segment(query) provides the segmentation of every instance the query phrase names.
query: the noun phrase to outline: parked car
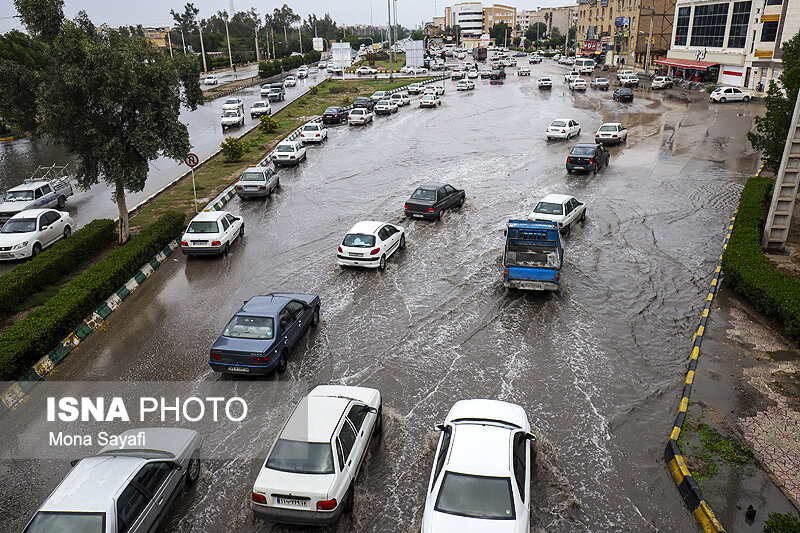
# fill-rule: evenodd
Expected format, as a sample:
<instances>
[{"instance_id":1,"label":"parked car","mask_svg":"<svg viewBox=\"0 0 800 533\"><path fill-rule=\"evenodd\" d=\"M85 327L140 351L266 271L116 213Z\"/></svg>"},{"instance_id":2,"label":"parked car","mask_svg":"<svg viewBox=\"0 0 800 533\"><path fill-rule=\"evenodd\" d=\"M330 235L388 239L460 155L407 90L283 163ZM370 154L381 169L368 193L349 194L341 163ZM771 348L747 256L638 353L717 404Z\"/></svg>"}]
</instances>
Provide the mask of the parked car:
<instances>
[{"instance_id":1,"label":"parked car","mask_svg":"<svg viewBox=\"0 0 800 533\"><path fill-rule=\"evenodd\" d=\"M258 166L256 167L251 167L245 170L235 185L236 194L241 198L264 197L271 195L280 185L278 174L272 168L265 166Z\"/></svg>"},{"instance_id":2,"label":"parked car","mask_svg":"<svg viewBox=\"0 0 800 533\"><path fill-rule=\"evenodd\" d=\"M363 221L354 225L348 232L343 239L337 250L337 263L341 266L357 266L367 268L376 268L382 271L386 268L386 260L394 254L397 250L404 249L406 245L405 232L403 227L377 221Z\"/></svg>"},{"instance_id":3,"label":"parked car","mask_svg":"<svg viewBox=\"0 0 800 533\"><path fill-rule=\"evenodd\" d=\"M406 89L409 94L419 94L423 92L424 88L424 84L418 83L411 83Z\"/></svg>"},{"instance_id":4,"label":"parked car","mask_svg":"<svg viewBox=\"0 0 800 533\"><path fill-rule=\"evenodd\" d=\"M391 95L389 99L400 107L405 106L410 104L410 99L408 93L402 92L396 92Z\"/></svg>"},{"instance_id":5,"label":"parked car","mask_svg":"<svg viewBox=\"0 0 800 533\"><path fill-rule=\"evenodd\" d=\"M541 77L538 81L538 88L541 89L552 89L553 84L551 78L547 77Z\"/></svg>"},{"instance_id":6,"label":"parked car","mask_svg":"<svg viewBox=\"0 0 800 533\"><path fill-rule=\"evenodd\" d=\"M376 103L389 97L390 95L388 91L375 91L370 97L371 100L375 103Z\"/></svg>"},{"instance_id":7,"label":"parked car","mask_svg":"<svg viewBox=\"0 0 800 533\"><path fill-rule=\"evenodd\" d=\"M370 98L366 97L357 97L353 104L353 110L361 108L366 109L371 112L373 109L376 102Z\"/></svg>"},{"instance_id":8,"label":"parked car","mask_svg":"<svg viewBox=\"0 0 800 533\"><path fill-rule=\"evenodd\" d=\"M328 135L327 129L320 123L315 122L313 123L309 123L303 126L300 135L300 139L302 143L313 142L318 142L320 143L326 140Z\"/></svg>"},{"instance_id":9,"label":"parked car","mask_svg":"<svg viewBox=\"0 0 800 533\"><path fill-rule=\"evenodd\" d=\"M288 365L288 358L310 326L316 326L319 322L320 299L318 295L303 293L283 293L277 292L264 295L252 296L233 316L210 348L209 363L212 370L216 372L235 374L266 375L274 371L280 374L284 373Z\"/></svg>"},{"instance_id":10,"label":"parked car","mask_svg":"<svg viewBox=\"0 0 800 533\"><path fill-rule=\"evenodd\" d=\"M268 101L259 100L255 102L251 105L250 112L251 118L260 117L264 115L271 115L272 111L271 106Z\"/></svg>"},{"instance_id":11,"label":"parked car","mask_svg":"<svg viewBox=\"0 0 800 533\"><path fill-rule=\"evenodd\" d=\"M297 82L297 78L292 75L288 75L284 80L284 85L287 87L292 87L296 86Z\"/></svg>"},{"instance_id":12,"label":"parked car","mask_svg":"<svg viewBox=\"0 0 800 533\"><path fill-rule=\"evenodd\" d=\"M456 87L457 91L461 91L474 90L476 85L470 80L466 79L462 79L457 82Z\"/></svg>"},{"instance_id":13,"label":"parked car","mask_svg":"<svg viewBox=\"0 0 800 533\"><path fill-rule=\"evenodd\" d=\"M68 238L71 234L75 224L69 213L48 209L30 209L13 215L0 229L0 260L16 260L36 256L43 250L63 238Z\"/></svg>"},{"instance_id":14,"label":"parked car","mask_svg":"<svg viewBox=\"0 0 800 533\"><path fill-rule=\"evenodd\" d=\"M587 87L586 81L580 78L576 78L578 79L573 79L569 82L569 86L570 90L574 90L585 91Z\"/></svg>"},{"instance_id":15,"label":"parked car","mask_svg":"<svg viewBox=\"0 0 800 533\"><path fill-rule=\"evenodd\" d=\"M419 108L434 108L441 105L441 99L435 94L426 94L419 100Z\"/></svg>"},{"instance_id":16,"label":"parked car","mask_svg":"<svg viewBox=\"0 0 800 533\"><path fill-rule=\"evenodd\" d=\"M520 76L530 76L531 72L530 68L526 67L520 67L517 71L517 75Z\"/></svg>"},{"instance_id":17,"label":"parked car","mask_svg":"<svg viewBox=\"0 0 800 533\"><path fill-rule=\"evenodd\" d=\"M564 118L560 118L552 121L546 129L546 136L548 140L553 139L564 139L568 140L574 136L579 136L581 132L581 127L576 121Z\"/></svg>"},{"instance_id":18,"label":"parked car","mask_svg":"<svg viewBox=\"0 0 800 533\"><path fill-rule=\"evenodd\" d=\"M382 428L382 400L379 390L363 387L323 385L316 387L296 405L272 446L253 486L251 506L255 517L274 522L318 526L335 524L341 514L351 512L354 506L355 486L360 470L373 438L378 438Z\"/></svg>"},{"instance_id":19,"label":"parked car","mask_svg":"<svg viewBox=\"0 0 800 533\"><path fill-rule=\"evenodd\" d=\"M404 211L406 217L435 219L440 220L443 211L450 209L460 208L463 204L465 200L465 191L453 187L452 185L443 183L427 183L417 188L411 196L410 199L405 202Z\"/></svg>"},{"instance_id":20,"label":"parked car","mask_svg":"<svg viewBox=\"0 0 800 533\"><path fill-rule=\"evenodd\" d=\"M640 82L639 78L634 74L629 74L622 76L618 76L618 80L621 86L630 88L631 87L638 87Z\"/></svg>"},{"instance_id":21,"label":"parked car","mask_svg":"<svg viewBox=\"0 0 800 533\"><path fill-rule=\"evenodd\" d=\"M422 519L421 533L496 531L526 533L530 530L530 509L531 503L530 484L535 455L531 450L531 442L535 440L526 414L520 406L502 401L483 399L457 401L450 410L443 423L436 426L440 434L426 495Z\"/></svg>"},{"instance_id":22,"label":"parked car","mask_svg":"<svg viewBox=\"0 0 800 533\"><path fill-rule=\"evenodd\" d=\"M739 101L748 102L751 98L749 94L738 88L732 87L721 87L714 90L710 95L710 99L712 102L723 103L730 101Z\"/></svg>"},{"instance_id":23,"label":"parked car","mask_svg":"<svg viewBox=\"0 0 800 533\"><path fill-rule=\"evenodd\" d=\"M377 70L368 66L363 66L356 69L356 73L358 76L367 75L374 75L378 73Z\"/></svg>"},{"instance_id":24,"label":"parked car","mask_svg":"<svg viewBox=\"0 0 800 533\"><path fill-rule=\"evenodd\" d=\"M243 116L244 114L244 106L243 101L239 98L229 98L225 100L222 106L222 111L240 111Z\"/></svg>"},{"instance_id":25,"label":"parked car","mask_svg":"<svg viewBox=\"0 0 800 533\"><path fill-rule=\"evenodd\" d=\"M219 80L216 76L212 75L208 75L203 78L203 79L202 83L206 85L218 85Z\"/></svg>"},{"instance_id":26,"label":"parked car","mask_svg":"<svg viewBox=\"0 0 800 533\"><path fill-rule=\"evenodd\" d=\"M506 78L506 74L504 70L493 70L490 75L490 80L499 80L504 79Z\"/></svg>"},{"instance_id":27,"label":"parked car","mask_svg":"<svg viewBox=\"0 0 800 533\"><path fill-rule=\"evenodd\" d=\"M276 167L283 166L294 166L298 165L300 161L306 159L307 155L306 149L301 142L295 141L288 141L284 140L277 145L272 155L272 162Z\"/></svg>"},{"instance_id":28,"label":"parked car","mask_svg":"<svg viewBox=\"0 0 800 533\"><path fill-rule=\"evenodd\" d=\"M16 214L30 209L53 208L63 209L67 198L73 195L73 189L69 181L69 177L64 170L59 177L52 179L38 179L26 180L21 184L7 190L2 203L0 203L0 224L4 223Z\"/></svg>"},{"instance_id":29,"label":"parked car","mask_svg":"<svg viewBox=\"0 0 800 533\"><path fill-rule=\"evenodd\" d=\"M595 142L603 144L619 144L622 142L627 142L627 129L620 123L606 123L601 125L595 134Z\"/></svg>"},{"instance_id":30,"label":"parked car","mask_svg":"<svg viewBox=\"0 0 800 533\"><path fill-rule=\"evenodd\" d=\"M467 77L470 79L475 79L479 77L479 71L475 68L471 68L467 73Z\"/></svg>"},{"instance_id":31,"label":"parked car","mask_svg":"<svg viewBox=\"0 0 800 533\"><path fill-rule=\"evenodd\" d=\"M652 90L660 89L669 88L673 87L673 83L672 79L664 76L658 76L653 79L651 86Z\"/></svg>"},{"instance_id":32,"label":"parked car","mask_svg":"<svg viewBox=\"0 0 800 533\"><path fill-rule=\"evenodd\" d=\"M197 214L192 220L185 231L181 239L181 250L186 256L228 254L231 245L237 238L244 237L244 223L242 217L237 217L226 211L204 211Z\"/></svg>"},{"instance_id":33,"label":"parked car","mask_svg":"<svg viewBox=\"0 0 800 533\"><path fill-rule=\"evenodd\" d=\"M381 100L377 102L374 108L374 113L377 115L387 115L392 114L397 112L399 108L397 104L390 99L388 97L387 99Z\"/></svg>"},{"instance_id":34,"label":"parked car","mask_svg":"<svg viewBox=\"0 0 800 533\"><path fill-rule=\"evenodd\" d=\"M79 460L43 503L26 527L24 533L53 533L57 532L108 533L112 532L143 533L156 531L169 506L183 491L185 486L195 484L200 474L200 452L202 440L198 432L190 429L174 428L147 428L128 430L119 435L119 441L125 443L124 447L112 445L102 448L98 454ZM147 445L130 444L139 440Z\"/></svg>"},{"instance_id":35,"label":"parked car","mask_svg":"<svg viewBox=\"0 0 800 533\"><path fill-rule=\"evenodd\" d=\"M632 102L634 99L634 95L633 91L629 88L624 88L624 87L615 90L612 96L612 100L620 102Z\"/></svg>"},{"instance_id":36,"label":"parked car","mask_svg":"<svg viewBox=\"0 0 800 533\"><path fill-rule=\"evenodd\" d=\"M245 118L243 113L237 109L236 111L228 110L223 112L223 114L221 117L221 127L223 131L227 128L243 126L245 122Z\"/></svg>"},{"instance_id":37,"label":"parked car","mask_svg":"<svg viewBox=\"0 0 800 533\"><path fill-rule=\"evenodd\" d=\"M440 96L444 95L445 89L443 85L437 85L433 84L425 87L424 94L434 94Z\"/></svg>"},{"instance_id":38,"label":"parked car","mask_svg":"<svg viewBox=\"0 0 800 533\"><path fill-rule=\"evenodd\" d=\"M608 150L599 144L587 144L578 144L573 147L566 161L566 168L569 174L575 171L591 171L595 174L604 165L608 166L610 156Z\"/></svg>"},{"instance_id":39,"label":"parked car","mask_svg":"<svg viewBox=\"0 0 800 533\"><path fill-rule=\"evenodd\" d=\"M422 74L428 72L427 68L421 67L410 67L407 72L411 74Z\"/></svg>"},{"instance_id":40,"label":"parked car","mask_svg":"<svg viewBox=\"0 0 800 533\"><path fill-rule=\"evenodd\" d=\"M350 111L348 117L348 125L364 125L373 121L374 116L371 110L367 108L355 108Z\"/></svg>"},{"instance_id":41,"label":"parked car","mask_svg":"<svg viewBox=\"0 0 800 533\"><path fill-rule=\"evenodd\" d=\"M606 78L595 78L589 83L593 89L605 90L604 91L608 90L610 86L610 81Z\"/></svg>"},{"instance_id":42,"label":"parked car","mask_svg":"<svg viewBox=\"0 0 800 533\"><path fill-rule=\"evenodd\" d=\"M322 116L322 120L324 124L337 124L346 123L348 118L348 111L341 107L337 106L332 106L327 108L324 112Z\"/></svg>"},{"instance_id":43,"label":"parked car","mask_svg":"<svg viewBox=\"0 0 800 533\"><path fill-rule=\"evenodd\" d=\"M569 235L571 231L571 227L577 222L584 222L586 214L586 205L569 195L555 194L549 194L540 200L528 216L528 220L539 221L551 221L557 223L562 234Z\"/></svg>"}]
</instances>

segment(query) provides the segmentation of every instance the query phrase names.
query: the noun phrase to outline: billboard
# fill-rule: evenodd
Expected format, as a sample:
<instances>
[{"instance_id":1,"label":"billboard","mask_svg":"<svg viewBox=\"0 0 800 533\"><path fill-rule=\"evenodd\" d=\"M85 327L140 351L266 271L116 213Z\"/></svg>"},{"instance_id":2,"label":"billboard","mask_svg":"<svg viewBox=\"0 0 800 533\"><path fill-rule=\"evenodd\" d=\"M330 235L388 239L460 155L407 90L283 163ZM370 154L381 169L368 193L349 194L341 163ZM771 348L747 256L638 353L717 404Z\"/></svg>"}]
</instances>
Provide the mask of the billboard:
<instances>
[{"instance_id":1,"label":"billboard","mask_svg":"<svg viewBox=\"0 0 800 533\"><path fill-rule=\"evenodd\" d=\"M349 42L339 43L341 42L334 42L331 49L332 53L332 62L335 67L346 68L350 66L352 62L352 50Z\"/></svg>"},{"instance_id":2,"label":"billboard","mask_svg":"<svg viewBox=\"0 0 800 533\"><path fill-rule=\"evenodd\" d=\"M424 43L420 40L414 40L407 43L405 47L406 57L406 66L422 67L424 63Z\"/></svg>"},{"instance_id":3,"label":"billboard","mask_svg":"<svg viewBox=\"0 0 800 533\"><path fill-rule=\"evenodd\" d=\"M620 26L625 26L629 25L630 21L630 19L622 17L616 17L615 20L615 26L622 27Z\"/></svg>"},{"instance_id":4,"label":"billboard","mask_svg":"<svg viewBox=\"0 0 800 533\"><path fill-rule=\"evenodd\" d=\"M312 40L313 46L313 50L321 52L324 51L324 43L323 38L315 37Z\"/></svg>"},{"instance_id":5,"label":"billboard","mask_svg":"<svg viewBox=\"0 0 800 533\"><path fill-rule=\"evenodd\" d=\"M481 46L486 47L490 46L490 35L488 34L483 34L481 37Z\"/></svg>"}]
</instances>

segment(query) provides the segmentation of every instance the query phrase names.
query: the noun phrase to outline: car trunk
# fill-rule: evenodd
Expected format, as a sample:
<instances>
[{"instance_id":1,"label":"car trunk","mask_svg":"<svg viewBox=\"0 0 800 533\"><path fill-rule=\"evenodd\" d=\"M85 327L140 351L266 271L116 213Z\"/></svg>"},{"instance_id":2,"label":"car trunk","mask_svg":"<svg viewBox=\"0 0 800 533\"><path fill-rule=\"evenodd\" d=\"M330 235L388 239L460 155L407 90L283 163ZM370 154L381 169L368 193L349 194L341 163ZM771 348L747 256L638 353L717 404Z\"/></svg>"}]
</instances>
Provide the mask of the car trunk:
<instances>
[{"instance_id":1,"label":"car trunk","mask_svg":"<svg viewBox=\"0 0 800 533\"><path fill-rule=\"evenodd\" d=\"M254 492L263 494L266 498L267 503L270 507L317 512L317 501L328 500L331 496L329 492L335 478L335 474L307 474L286 472L264 468L255 483Z\"/></svg>"},{"instance_id":2,"label":"car trunk","mask_svg":"<svg viewBox=\"0 0 800 533\"><path fill-rule=\"evenodd\" d=\"M573 165L586 166L590 165L594 163L593 156L591 155L568 155L568 163Z\"/></svg>"},{"instance_id":3,"label":"car trunk","mask_svg":"<svg viewBox=\"0 0 800 533\"><path fill-rule=\"evenodd\" d=\"M418 213L422 214L428 212L428 208L434 207L434 202L430 201L420 200L408 200L405 205L409 208L407 210L413 213Z\"/></svg>"}]
</instances>

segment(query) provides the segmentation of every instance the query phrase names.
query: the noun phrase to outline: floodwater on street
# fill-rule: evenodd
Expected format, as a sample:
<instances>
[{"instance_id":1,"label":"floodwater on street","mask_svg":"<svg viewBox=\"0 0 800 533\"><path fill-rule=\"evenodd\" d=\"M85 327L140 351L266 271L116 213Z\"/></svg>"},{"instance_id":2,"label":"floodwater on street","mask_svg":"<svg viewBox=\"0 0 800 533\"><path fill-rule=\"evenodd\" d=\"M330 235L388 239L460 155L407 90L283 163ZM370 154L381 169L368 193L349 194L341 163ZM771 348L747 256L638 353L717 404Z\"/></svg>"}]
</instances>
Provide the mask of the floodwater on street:
<instances>
[{"instance_id":1,"label":"floodwater on street","mask_svg":"<svg viewBox=\"0 0 800 533\"><path fill-rule=\"evenodd\" d=\"M298 531L294 528L256 521L249 510L250 489L272 440L300 394L323 382L380 388L386 414L382 439L373 445L357 484L354 512L329 531L418 531L437 433L433 430L459 398L495 398L523 405L539 437L532 489L531 521L534 532L697 531L662 460L663 451L675 414L692 339L724 233L745 178L755 172L758 160L744 137L760 104L710 105L704 95L691 105L666 93L637 91L633 104L611 102L611 92L570 93L562 79L567 69L550 62L533 66L531 79L510 74L503 86L476 79L476 90L458 93L448 80L442 107L431 110L411 106L364 127L330 127L328 142L313 148L299 168L280 170L281 190L266 202L233 200L224 208L245 219L246 235L225 258L188 260L176 253L108 319L105 330L94 333L59 366L53 381L211 381L236 379L215 375L207 365L208 348L244 299L273 291L300 291L320 294L322 321L291 355L287 374L259 379L266 385L295 384L297 396L276 407L268 428L240 439L235 459L207 461L200 482L174 503L162 531L199 532ZM525 217L542 195L568 193L587 204L587 219L566 238L561 291L552 295L507 291L502 286L503 229L507 219ZM70 456L60 460L21 460L0 462L7 525L18 531L69 469ZM390 259L385 273L336 267L336 247L349 228L359 220L383 220L405 226L409 247ZM594 175L566 173L564 163L571 144L591 141L601 122L622 121L629 129L629 142L611 149L610 165ZM402 219L403 204L417 185L432 181L448 182L467 191L466 205L435 222ZM568 142L546 142L543 132L551 120L563 117L579 121L582 136ZM32 423L16 411L1 422L22 432ZM540 74L554 77L553 91L538 91L535 78Z\"/></svg>"}]
</instances>

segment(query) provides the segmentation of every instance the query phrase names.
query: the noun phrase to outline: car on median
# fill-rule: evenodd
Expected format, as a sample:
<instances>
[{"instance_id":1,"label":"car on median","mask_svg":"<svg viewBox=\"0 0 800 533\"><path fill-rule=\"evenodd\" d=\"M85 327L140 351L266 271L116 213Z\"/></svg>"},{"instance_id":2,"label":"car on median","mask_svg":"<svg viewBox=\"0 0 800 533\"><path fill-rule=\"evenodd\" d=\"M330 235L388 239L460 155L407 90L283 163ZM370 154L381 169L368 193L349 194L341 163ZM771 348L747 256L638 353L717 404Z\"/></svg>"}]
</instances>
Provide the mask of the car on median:
<instances>
[{"instance_id":1,"label":"car on median","mask_svg":"<svg viewBox=\"0 0 800 533\"><path fill-rule=\"evenodd\" d=\"M356 69L356 72L357 76L368 75L375 75L379 72L375 69L367 66L363 66Z\"/></svg>"},{"instance_id":2,"label":"car on median","mask_svg":"<svg viewBox=\"0 0 800 533\"><path fill-rule=\"evenodd\" d=\"M541 89L552 89L553 84L551 78L547 77L541 77L538 81L538 88Z\"/></svg>"},{"instance_id":3,"label":"car on median","mask_svg":"<svg viewBox=\"0 0 800 533\"><path fill-rule=\"evenodd\" d=\"M651 89L655 90L658 89L673 88L673 81L668 77L662 76L658 76L653 79L651 86Z\"/></svg>"},{"instance_id":4,"label":"car on median","mask_svg":"<svg viewBox=\"0 0 800 533\"><path fill-rule=\"evenodd\" d=\"M558 226L562 234L569 235L571 231L571 227L577 222L584 222L586 214L586 205L569 195L557 194L548 194L537 203L535 207L527 217L527 219L537 222L542 221L548 221L555 222Z\"/></svg>"},{"instance_id":5,"label":"car on median","mask_svg":"<svg viewBox=\"0 0 800 533\"><path fill-rule=\"evenodd\" d=\"M720 87L711 92L710 97L710 101L718 103L724 103L728 101L739 101L748 102L751 98L749 94L738 88L732 87Z\"/></svg>"},{"instance_id":6,"label":"car on median","mask_svg":"<svg viewBox=\"0 0 800 533\"><path fill-rule=\"evenodd\" d=\"M618 145L623 142L627 142L627 138L628 130L620 123L605 123L595 132L595 142L602 144L616 144Z\"/></svg>"},{"instance_id":7,"label":"car on median","mask_svg":"<svg viewBox=\"0 0 800 533\"><path fill-rule=\"evenodd\" d=\"M366 109L371 112L374 108L375 103L371 98L365 97L357 97L354 102L352 106L353 110L361 108Z\"/></svg>"},{"instance_id":8,"label":"car on median","mask_svg":"<svg viewBox=\"0 0 800 533\"><path fill-rule=\"evenodd\" d=\"M220 119L221 123L221 127L223 131L227 128L236 127L240 127L244 125L245 121L244 115L241 111L237 109L236 111L230 110L224 111Z\"/></svg>"},{"instance_id":9,"label":"car on median","mask_svg":"<svg viewBox=\"0 0 800 533\"><path fill-rule=\"evenodd\" d=\"M547 140L556 139L563 139L568 140L574 136L579 136L581 132L580 124L573 120L564 118L560 118L552 121L546 129L546 136Z\"/></svg>"},{"instance_id":10,"label":"car on median","mask_svg":"<svg viewBox=\"0 0 800 533\"><path fill-rule=\"evenodd\" d=\"M573 79L569 82L569 86L570 90L586 91L587 87L586 81L580 78L576 78L578 79Z\"/></svg>"},{"instance_id":11,"label":"car on median","mask_svg":"<svg viewBox=\"0 0 800 533\"><path fill-rule=\"evenodd\" d=\"M253 103L250 108L250 114L253 119L260 117L264 115L271 115L272 111L271 106L268 101L259 100Z\"/></svg>"},{"instance_id":12,"label":"car on median","mask_svg":"<svg viewBox=\"0 0 800 533\"><path fill-rule=\"evenodd\" d=\"M634 99L634 94L632 89L623 87L615 90L612 96L612 100L620 102L632 102Z\"/></svg>"},{"instance_id":13,"label":"car on median","mask_svg":"<svg viewBox=\"0 0 800 533\"><path fill-rule=\"evenodd\" d=\"M203 255L228 255L231 244L237 239L244 236L244 223L242 217L237 217L226 211L217 211L209 210L197 214L190 223L181 238L181 250L183 254L188 256Z\"/></svg>"},{"instance_id":14,"label":"car on median","mask_svg":"<svg viewBox=\"0 0 800 533\"><path fill-rule=\"evenodd\" d=\"M610 81L606 78L595 78L589 83L593 89L605 90L604 91L608 90L610 86Z\"/></svg>"},{"instance_id":15,"label":"car on median","mask_svg":"<svg viewBox=\"0 0 800 533\"><path fill-rule=\"evenodd\" d=\"M475 83L470 80L466 79L466 80L462 79L457 82L456 87L456 91L466 91L475 89Z\"/></svg>"},{"instance_id":16,"label":"car on median","mask_svg":"<svg viewBox=\"0 0 800 533\"><path fill-rule=\"evenodd\" d=\"M347 122L348 115L348 111L342 107L336 106L332 106L327 108L324 112L322 116L322 120L324 124L339 124Z\"/></svg>"},{"instance_id":17,"label":"car on median","mask_svg":"<svg viewBox=\"0 0 800 533\"><path fill-rule=\"evenodd\" d=\"M168 507L180 496L186 485L193 485L199 478L201 469L200 454L202 439L196 430L178 428L145 428L127 430L118 436L125 445L107 445L98 454L80 459L48 497L24 529L24 533L54 533L59 532L78 533L147 533L155 531L166 516Z\"/></svg>"},{"instance_id":18,"label":"car on median","mask_svg":"<svg viewBox=\"0 0 800 533\"><path fill-rule=\"evenodd\" d=\"M566 168L569 174L575 171L590 171L596 174L598 170L604 166L608 166L610 157L609 151L599 144L585 144L576 144L572 149L566 160Z\"/></svg>"},{"instance_id":19,"label":"car on median","mask_svg":"<svg viewBox=\"0 0 800 533\"><path fill-rule=\"evenodd\" d=\"M457 401L448 413L443 423L436 426L440 434L435 453L422 516L421 533L464 532L489 532L528 533L530 529L530 514L531 500L530 485L535 456L530 444L537 439L531 433L530 423L522 407L503 401L483 399Z\"/></svg>"},{"instance_id":20,"label":"car on median","mask_svg":"<svg viewBox=\"0 0 800 533\"><path fill-rule=\"evenodd\" d=\"M290 354L297 346L309 327L319 325L320 297L314 294L287 292L276 292L265 295L254 296L247 300L231 319L211 347L209 353L209 365L213 371L231 374L265 375L275 371L280 374L286 371Z\"/></svg>"},{"instance_id":21,"label":"car on median","mask_svg":"<svg viewBox=\"0 0 800 533\"><path fill-rule=\"evenodd\" d=\"M288 75L284 80L284 85L287 87L292 87L296 86L297 82L297 78L292 75Z\"/></svg>"},{"instance_id":22,"label":"car on median","mask_svg":"<svg viewBox=\"0 0 800 533\"><path fill-rule=\"evenodd\" d=\"M355 266L367 268L376 268L382 271L386 268L386 260L397 251L406 247L405 231L402 227L378 221L363 221L354 225L345 236L337 249L337 262L341 267L350 266Z\"/></svg>"},{"instance_id":23,"label":"car on median","mask_svg":"<svg viewBox=\"0 0 800 533\"><path fill-rule=\"evenodd\" d=\"M463 204L465 200L465 191L456 188L449 184L443 183L427 183L417 188L411 196L405 203L404 208L404 213L406 217L413 218L423 218L440 220L443 212L448 209L453 209L460 208Z\"/></svg>"},{"instance_id":24,"label":"car on median","mask_svg":"<svg viewBox=\"0 0 800 533\"><path fill-rule=\"evenodd\" d=\"M381 100L377 102L374 108L375 115L389 115L397 112L399 109L398 105L390 99L386 98L388 99Z\"/></svg>"},{"instance_id":25,"label":"car on median","mask_svg":"<svg viewBox=\"0 0 800 533\"><path fill-rule=\"evenodd\" d=\"M435 94L427 93L420 99L419 104L419 108L434 108L441 105L441 101L440 97Z\"/></svg>"},{"instance_id":26,"label":"car on median","mask_svg":"<svg viewBox=\"0 0 800 533\"><path fill-rule=\"evenodd\" d=\"M279 523L321 526L335 524L342 514L353 511L358 475L373 439L379 439L382 428L382 400L379 390L370 388L332 385L319 385L299 401L273 443L253 485L251 507L256 518Z\"/></svg>"},{"instance_id":27,"label":"car on median","mask_svg":"<svg viewBox=\"0 0 800 533\"><path fill-rule=\"evenodd\" d=\"M0 260L17 260L36 256L42 251L62 238L66 239L70 236L75 223L69 213L50 209L29 209L13 215L0 229Z\"/></svg>"},{"instance_id":28,"label":"car on median","mask_svg":"<svg viewBox=\"0 0 800 533\"><path fill-rule=\"evenodd\" d=\"M312 122L314 123L309 123L303 126L300 133L300 139L302 143L313 142L317 142L321 143L327 139L328 133L324 125L318 122Z\"/></svg>"},{"instance_id":29,"label":"car on median","mask_svg":"<svg viewBox=\"0 0 800 533\"><path fill-rule=\"evenodd\" d=\"M391 95L389 99L393 102L399 107L410 105L410 99L408 93L402 92L396 92Z\"/></svg>"},{"instance_id":30,"label":"car on median","mask_svg":"<svg viewBox=\"0 0 800 533\"><path fill-rule=\"evenodd\" d=\"M278 144L272 154L271 160L276 167L283 166L296 166L307 157L307 150L299 141L288 141L284 140Z\"/></svg>"},{"instance_id":31,"label":"car on median","mask_svg":"<svg viewBox=\"0 0 800 533\"><path fill-rule=\"evenodd\" d=\"M373 113L370 109L364 108L355 108L350 111L348 115L348 125L364 125L372 122L374 117Z\"/></svg>"},{"instance_id":32,"label":"car on median","mask_svg":"<svg viewBox=\"0 0 800 533\"><path fill-rule=\"evenodd\" d=\"M265 197L270 195L280 186L278 173L269 167L263 166L247 168L242 174L234 186L237 196L241 198Z\"/></svg>"},{"instance_id":33,"label":"car on median","mask_svg":"<svg viewBox=\"0 0 800 533\"><path fill-rule=\"evenodd\" d=\"M229 98L225 100L222 106L223 113L227 111L240 111L243 116L244 114L244 106L243 101L239 98Z\"/></svg>"}]
</instances>

